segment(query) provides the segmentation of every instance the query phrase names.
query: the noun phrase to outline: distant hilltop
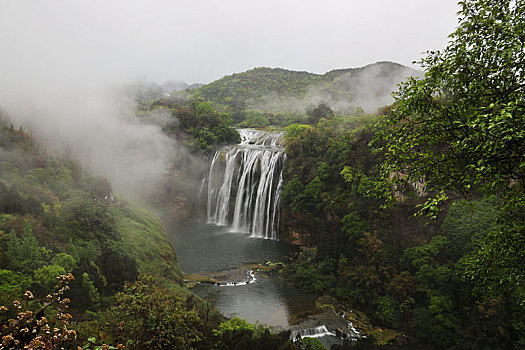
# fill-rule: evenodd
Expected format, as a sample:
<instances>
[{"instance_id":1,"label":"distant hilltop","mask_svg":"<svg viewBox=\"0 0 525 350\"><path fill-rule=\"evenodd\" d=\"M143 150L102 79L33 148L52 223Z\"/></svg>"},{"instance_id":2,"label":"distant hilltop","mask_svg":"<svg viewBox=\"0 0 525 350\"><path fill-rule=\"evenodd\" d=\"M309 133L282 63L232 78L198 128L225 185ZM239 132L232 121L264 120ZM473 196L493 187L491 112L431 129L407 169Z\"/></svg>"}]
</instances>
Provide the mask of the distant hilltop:
<instances>
[{"instance_id":1,"label":"distant hilltop","mask_svg":"<svg viewBox=\"0 0 525 350\"><path fill-rule=\"evenodd\" d=\"M410 76L421 76L423 72L392 62L379 62L359 68L336 69L321 75L303 71L295 71L279 68L258 67L242 73L229 75L194 90L193 94L197 95L217 106L237 106L237 108L267 111L303 111L307 106L322 103L328 104L335 112L348 112L360 107L372 113L376 108L393 103L392 92L396 90L399 83Z\"/></svg>"},{"instance_id":2,"label":"distant hilltop","mask_svg":"<svg viewBox=\"0 0 525 350\"><path fill-rule=\"evenodd\" d=\"M334 69L324 74L317 74L304 71L296 71L279 68L258 67L244 72L231 74L208 84L197 83L190 85L181 81L168 81L162 84L135 84L134 88L140 100L154 100L168 97L193 98L201 98L211 103L214 107L225 108L231 111L254 110L268 112L303 112L310 106L326 103L334 112L351 113L358 107L371 114L379 107L391 104L394 100L391 93L397 90L398 84L410 76L423 76L422 72L397 63L384 61L375 63L359 68Z\"/></svg>"}]
</instances>

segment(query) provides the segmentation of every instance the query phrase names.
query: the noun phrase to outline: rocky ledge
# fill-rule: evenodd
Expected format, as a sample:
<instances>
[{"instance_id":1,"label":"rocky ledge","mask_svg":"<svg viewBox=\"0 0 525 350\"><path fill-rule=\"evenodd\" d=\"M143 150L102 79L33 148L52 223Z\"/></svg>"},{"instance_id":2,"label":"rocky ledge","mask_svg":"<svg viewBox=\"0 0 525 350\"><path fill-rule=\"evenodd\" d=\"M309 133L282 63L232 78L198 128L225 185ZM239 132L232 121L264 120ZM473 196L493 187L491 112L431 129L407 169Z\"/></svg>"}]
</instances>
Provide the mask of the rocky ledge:
<instances>
[{"instance_id":1,"label":"rocky ledge","mask_svg":"<svg viewBox=\"0 0 525 350\"><path fill-rule=\"evenodd\" d=\"M219 285L224 286L236 286L248 284L254 282L256 279L253 270L245 267L221 271L217 272L205 272L194 274L188 274L184 275L184 279L187 284L190 288L197 283L207 283Z\"/></svg>"}]
</instances>

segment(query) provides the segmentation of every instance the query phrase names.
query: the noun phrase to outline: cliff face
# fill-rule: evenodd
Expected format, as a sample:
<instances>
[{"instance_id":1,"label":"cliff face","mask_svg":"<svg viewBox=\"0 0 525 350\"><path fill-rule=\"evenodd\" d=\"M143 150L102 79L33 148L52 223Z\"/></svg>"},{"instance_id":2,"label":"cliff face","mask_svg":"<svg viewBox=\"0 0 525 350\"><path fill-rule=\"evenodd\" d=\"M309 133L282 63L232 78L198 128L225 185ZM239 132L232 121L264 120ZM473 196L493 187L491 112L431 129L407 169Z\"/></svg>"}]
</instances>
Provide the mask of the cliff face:
<instances>
[{"instance_id":1,"label":"cliff face","mask_svg":"<svg viewBox=\"0 0 525 350\"><path fill-rule=\"evenodd\" d=\"M156 186L155 190L151 192L146 200L159 208L172 219L177 220L182 220L201 215L206 207L204 201L205 193L200 195L201 190L205 192L207 190L202 188L203 184L203 179L205 172L200 169L204 169L206 161L200 158L196 158L191 163L180 168L189 169L185 172L173 169L165 170L163 181Z\"/></svg>"},{"instance_id":2,"label":"cliff face","mask_svg":"<svg viewBox=\"0 0 525 350\"><path fill-rule=\"evenodd\" d=\"M171 195L167 200L167 204L166 209L172 218L177 219L184 219L189 217L189 213L191 210L191 208L188 208L188 198L184 195Z\"/></svg>"}]
</instances>

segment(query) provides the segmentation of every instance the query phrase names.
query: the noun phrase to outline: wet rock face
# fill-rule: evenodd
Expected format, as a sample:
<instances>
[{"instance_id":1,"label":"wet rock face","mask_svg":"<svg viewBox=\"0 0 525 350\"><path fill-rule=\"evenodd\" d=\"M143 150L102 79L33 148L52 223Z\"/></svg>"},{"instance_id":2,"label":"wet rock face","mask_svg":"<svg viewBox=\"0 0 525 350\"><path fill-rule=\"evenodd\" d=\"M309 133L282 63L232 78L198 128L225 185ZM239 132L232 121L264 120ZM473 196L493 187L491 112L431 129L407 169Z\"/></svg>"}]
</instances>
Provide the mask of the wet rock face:
<instances>
[{"instance_id":1,"label":"wet rock face","mask_svg":"<svg viewBox=\"0 0 525 350\"><path fill-rule=\"evenodd\" d=\"M188 218L188 199L184 196L173 195L168 198L166 209L172 218L176 219L183 219Z\"/></svg>"}]
</instances>

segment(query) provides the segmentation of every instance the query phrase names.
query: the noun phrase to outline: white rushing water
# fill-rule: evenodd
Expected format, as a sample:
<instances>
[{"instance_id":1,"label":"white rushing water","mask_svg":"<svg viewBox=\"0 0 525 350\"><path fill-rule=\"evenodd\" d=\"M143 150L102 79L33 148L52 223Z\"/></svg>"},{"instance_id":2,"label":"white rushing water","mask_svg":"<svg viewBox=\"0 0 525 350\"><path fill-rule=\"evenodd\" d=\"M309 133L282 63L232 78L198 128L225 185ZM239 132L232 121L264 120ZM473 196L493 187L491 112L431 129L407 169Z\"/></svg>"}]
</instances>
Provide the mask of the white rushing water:
<instances>
[{"instance_id":1,"label":"white rushing water","mask_svg":"<svg viewBox=\"0 0 525 350\"><path fill-rule=\"evenodd\" d=\"M249 270L248 275L248 277L246 281L238 282L230 282L223 284L218 284L221 286L225 286L229 287L234 286L243 286L252 283L254 283L256 280L255 274L253 270Z\"/></svg>"},{"instance_id":2,"label":"white rushing water","mask_svg":"<svg viewBox=\"0 0 525 350\"><path fill-rule=\"evenodd\" d=\"M211 164L208 179L208 195L207 210L208 222L220 225L230 225L233 231L251 233L253 237L272 239L277 239L279 216L280 193L283 181L282 176L282 169L285 158L282 132L268 132L250 129L240 129L241 143L234 146L226 146L216 152Z\"/></svg>"},{"instance_id":3,"label":"white rushing water","mask_svg":"<svg viewBox=\"0 0 525 350\"><path fill-rule=\"evenodd\" d=\"M291 332L290 337L290 339L295 340L300 336L300 338L310 337L311 338L317 338L327 336L336 336L335 332L331 332L327 329L325 325L322 325L317 327L298 330Z\"/></svg>"}]
</instances>

